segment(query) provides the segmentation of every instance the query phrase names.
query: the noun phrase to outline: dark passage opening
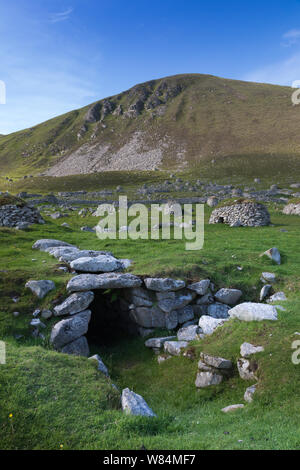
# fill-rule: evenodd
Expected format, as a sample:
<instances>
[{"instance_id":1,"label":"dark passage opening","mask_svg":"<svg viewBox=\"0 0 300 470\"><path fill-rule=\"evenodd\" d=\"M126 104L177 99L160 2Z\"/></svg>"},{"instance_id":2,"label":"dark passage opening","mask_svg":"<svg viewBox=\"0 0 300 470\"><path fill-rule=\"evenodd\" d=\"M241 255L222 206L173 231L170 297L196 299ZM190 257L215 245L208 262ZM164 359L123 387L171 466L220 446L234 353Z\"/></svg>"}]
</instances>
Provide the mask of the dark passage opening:
<instances>
[{"instance_id":1,"label":"dark passage opening","mask_svg":"<svg viewBox=\"0 0 300 470\"><path fill-rule=\"evenodd\" d=\"M121 295L122 291L116 289L114 290L109 290L104 292L100 291L94 291L95 297L93 302L89 308L92 313L88 331L86 335L89 345L102 346L112 346L127 337L132 337L132 335L136 334L136 330L129 317L129 314L122 304L122 299Z\"/></svg>"},{"instance_id":2,"label":"dark passage opening","mask_svg":"<svg viewBox=\"0 0 300 470\"><path fill-rule=\"evenodd\" d=\"M223 225L224 221L224 218L223 217L219 217L217 223L222 223Z\"/></svg>"}]
</instances>

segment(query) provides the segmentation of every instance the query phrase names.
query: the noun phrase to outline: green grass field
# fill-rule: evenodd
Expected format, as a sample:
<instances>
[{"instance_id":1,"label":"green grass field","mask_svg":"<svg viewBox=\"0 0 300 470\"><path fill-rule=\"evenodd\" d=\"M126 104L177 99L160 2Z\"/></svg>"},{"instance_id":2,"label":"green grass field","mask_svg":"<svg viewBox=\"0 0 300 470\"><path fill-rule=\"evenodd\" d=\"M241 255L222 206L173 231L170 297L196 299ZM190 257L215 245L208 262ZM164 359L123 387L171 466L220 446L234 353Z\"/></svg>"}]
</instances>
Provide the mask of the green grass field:
<instances>
[{"instance_id":1,"label":"green grass field","mask_svg":"<svg viewBox=\"0 0 300 470\"><path fill-rule=\"evenodd\" d=\"M300 366L292 363L292 342L298 338L293 334L299 330L300 286L299 217L282 215L278 207L273 205L270 209L273 226L258 228L232 228L222 225L205 225L205 242L203 250L190 252L184 250L184 241L101 241L93 234L79 231L82 225L95 226L97 218L91 217L81 218L75 213L68 218L55 221L45 216L47 224L20 231L0 228L0 339L5 340L7 349L7 363L0 366L0 449L139 449L142 445L150 449L300 449L300 435L298 415L300 403ZM144 340L140 338L125 338L110 346L92 346L92 353L99 352L111 373L111 381L98 372L95 364L86 359L59 354L51 350L49 336L53 320L47 321L46 340L33 339L30 334L29 322L34 309L51 307L53 300L66 295L65 286L70 275L59 272L57 260L30 247L38 238L55 238L74 243L82 248L111 250L116 257L133 259L134 263L130 271L137 274L164 275L195 280L209 277L219 287L235 287L244 290L243 300L258 301L261 286L260 277L262 271L271 271L277 274L276 291L283 290L289 299L283 303L287 311L279 312L278 322L257 322L245 323L232 320L209 337L194 343L196 359L172 358L159 366L153 352L144 347ZM201 350L236 361L239 356L240 344L245 341L264 346L266 351L257 355L259 367L259 385L253 403L227 416L220 409L233 403L243 403L244 390L251 384L240 379L238 375L218 386L199 391L194 384L197 368L197 359ZM157 420L125 416L120 409L117 394L111 386L112 381L120 389L128 387L141 394L158 416ZM28 279L53 279L57 289L39 302L23 287ZM281 250L283 262L279 267L267 259L259 257L260 253L274 246ZM206 223L211 210L205 207ZM12 299L15 295L21 298L15 305ZM62 222L68 222L71 228L61 227ZM21 314L16 318L12 315L15 310Z\"/></svg>"}]
</instances>

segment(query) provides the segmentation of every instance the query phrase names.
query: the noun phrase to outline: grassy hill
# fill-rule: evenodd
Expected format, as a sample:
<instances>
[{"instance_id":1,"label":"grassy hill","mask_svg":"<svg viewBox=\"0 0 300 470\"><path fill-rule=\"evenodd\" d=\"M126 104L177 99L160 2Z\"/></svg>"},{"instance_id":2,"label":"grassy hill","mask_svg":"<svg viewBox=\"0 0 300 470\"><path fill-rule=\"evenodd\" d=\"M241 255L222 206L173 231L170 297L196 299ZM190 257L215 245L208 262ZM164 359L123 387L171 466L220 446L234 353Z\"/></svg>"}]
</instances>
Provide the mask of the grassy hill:
<instances>
[{"instance_id":1,"label":"grassy hill","mask_svg":"<svg viewBox=\"0 0 300 470\"><path fill-rule=\"evenodd\" d=\"M283 167L291 162L299 166L300 147L299 120L299 108L291 104L291 88L271 85L229 80L208 75L190 74L169 77L140 84L120 94L50 120L32 128L0 137L0 164L2 176L17 177L33 174L46 173L55 177L81 173L93 173L111 170L139 170L200 168L215 160L215 168L220 161L228 169L237 163L241 170L245 161L259 170L261 160L265 169L271 168L275 159Z\"/></svg>"},{"instance_id":2,"label":"grassy hill","mask_svg":"<svg viewBox=\"0 0 300 470\"><path fill-rule=\"evenodd\" d=\"M75 213L65 219L71 228L62 227L63 218L55 221L46 216L46 225L33 227L23 232L0 228L1 277L0 282L0 338L7 343L7 365L0 365L0 449L70 449L140 449L142 445L149 449L300 449L299 418L299 366L291 362L292 342L299 337L293 334L299 330L299 269L300 257L298 246L300 217L280 214L277 206L270 206L273 226L257 228L232 228L222 225L207 225L211 209L206 209L205 242L203 250L196 252L185 252L184 241L173 240L159 241L101 241L92 234L79 231L84 220ZM67 356L51 351L49 337L53 320L47 321L46 340L32 339L28 325L35 307L49 308L53 299L65 294L65 285L70 276L57 270L57 260L42 252L32 251L31 247L36 238L60 238L83 248L111 250L118 258L129 257L135 261L131 271L138 274L179 276L195 280L210 277L218 286L242 288L246 300L258 300L261 271L275 272L277 277L276 291L283 290L288 298L277 322L247 322L232 321L209 337L194 343L196 357L192 360L185 357L173 358L159 366L153 352L144 347L144 339L126 338L113 345L93 345L92 353L99 353L109 368L112 380L120 389L129 387L142 395L159 416L153 420L125 415L121 412L116 393L111 389L111 382L96 371L96 365L84 358ZM234 377L218 386L198 391L194 384L200 350L236 361L239 356L239 346L245 341L264 346L265 351L257 355L259 370L259 384L253 403L232 414L225 415L220 409L234 403L243 403L244 390L252 383L241 381L236 370ZM53 279L57 288L39 303L24 286L28 278ZM273 265L269 259L259 257L260 252L275 245L282 252L283 265ZM85 217L84 223L91 225L95 218ZM10 299L19 295L20 300L16 305ZM21 313L17 318L12 315L17 310Z\"/></svg>"}]
</instances>

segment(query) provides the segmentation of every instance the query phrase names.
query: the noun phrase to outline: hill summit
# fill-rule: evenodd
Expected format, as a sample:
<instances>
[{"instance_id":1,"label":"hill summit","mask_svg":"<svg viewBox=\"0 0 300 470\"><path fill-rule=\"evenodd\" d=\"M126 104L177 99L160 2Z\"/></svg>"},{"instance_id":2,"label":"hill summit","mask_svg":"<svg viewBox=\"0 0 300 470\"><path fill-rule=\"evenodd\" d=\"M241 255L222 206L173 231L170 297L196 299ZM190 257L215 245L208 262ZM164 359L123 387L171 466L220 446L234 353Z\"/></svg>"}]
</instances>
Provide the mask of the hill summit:
<instances>
[{"instance_id":1,"label":"hill summit","mask_svg":"<svg viewBox=\"0 0 300 470\"><path fill-rule=\"evenodd\" d=\"M37 174L60 176L118 170L184 169L209 161L229 156L264 156L281 155L300 156L299 109L291 104L291 89L287 87L230 80L209 75L188 74L173 76L142 83L122 93L96 102L79 110L75 110L31 128L0 138L0 162L2 173L14 176Z\"/></svg>"}]
</instances>

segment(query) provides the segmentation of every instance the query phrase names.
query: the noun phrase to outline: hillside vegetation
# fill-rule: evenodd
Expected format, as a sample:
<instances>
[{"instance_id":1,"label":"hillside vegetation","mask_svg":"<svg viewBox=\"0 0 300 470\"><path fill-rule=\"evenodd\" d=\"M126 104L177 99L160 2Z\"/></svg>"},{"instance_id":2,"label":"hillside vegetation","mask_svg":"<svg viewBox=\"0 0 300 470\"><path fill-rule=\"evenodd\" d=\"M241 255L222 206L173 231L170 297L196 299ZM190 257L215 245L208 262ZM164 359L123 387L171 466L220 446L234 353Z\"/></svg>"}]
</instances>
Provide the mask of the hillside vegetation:
<instances>
[{"instance_id":1,"label":"hillside vegetation","mask_svg":"<svg viewBox=\"0 0 300 470\"><path fill-rule=\"evenodd\" d=\"M207 225L211 210L206 208L205 247L198 252L185 252L183 240L149 241L145 240L101 241L93 234L79 231L84 219L75 213L66 218L70 228L60 226L64 219L53 220L45 215L46 226L35 225L25 231L0 228L1 277L0 282L0 337L7 345L7 364L0 366L0 448L6 449L139 449L143 446L149 449L300 449L298 414L299 404L299 366L292 363L292 342L298 338L294 333L299 330L299 253L298 246L300 217L280 214L275 206L269 206L273 226L257 228L232 228L222 225ZM215 282L217 287L234 287L243 289L243 299L257 301L259 297L261 272L268 271L274 272L278 280L275 287L276 291L283 290L289 299L282 304L286 310L279 313L277 322L248 322L231 321L212 335L194 344L196 358L175 357L159 365L153 352L144 347L144 338L124 338L112 345L92 345L92 354L99 353L108 366L112 380L120 389L129 387L142 395L157 414L157 420L123 415L116 392L111 391L110 381L97 372L96 365L84 358L61 355L50 349L49 338L53 320L46 322L45 340L32 338L29 323L35 308L51 308L53 300L66 295L65 286L70 274L59 272L57 261L46 253L31 250L32 242L44 237L64 240L84 248L111 250L118 258L129 257L135 261L130 271L138 274L166 275L194 280L209 278ZM236 370L234 377L220 385L203 390L197 390L194 384L199 356L202 351L236 361L239 356L239 347L245 341L264 346L265 351L256 356L259 366L259 384L253 403L232 414L225 415L220 409L234 403L243 403L244 390L252 383L241 381ZM53 279L57 289L39 302L25 287L26 280L31 279ZM277 246L282 255L283 265L275 265L267 258L260 258L259 253L272 246ZM83 223L92 224L94 218L86 217ZM16 305L11 299L16 296L21 298ZM20 313L17 318L12 314L16 310ZM162 331L157 333L166 335L171 332Z\"/></svg>"},{"instance_id":2,"label":"hillside vegetation","mask_svg":"<svg viewBox=\"0 0 300 470\"><path fill-rule=\"evenodd\" d=\"M55 176L63 176L72 174L101 172L109 170L146 170L178 168L205 167L213 160L228 168L236 167L237 162L241 167L244 161L248 167L259 167L261 160L264 168L272 168L274 160L282 165L299 165L300 148L299 119L299 108L291 104L291 88L231 80L208 75L190 74L169 77L140 84L122 93L50 120L32 128L1 137L0 142L0 164L2 176L13 177L43 173Z\"/></svg>"}]
</instances>

